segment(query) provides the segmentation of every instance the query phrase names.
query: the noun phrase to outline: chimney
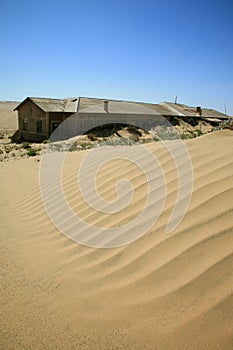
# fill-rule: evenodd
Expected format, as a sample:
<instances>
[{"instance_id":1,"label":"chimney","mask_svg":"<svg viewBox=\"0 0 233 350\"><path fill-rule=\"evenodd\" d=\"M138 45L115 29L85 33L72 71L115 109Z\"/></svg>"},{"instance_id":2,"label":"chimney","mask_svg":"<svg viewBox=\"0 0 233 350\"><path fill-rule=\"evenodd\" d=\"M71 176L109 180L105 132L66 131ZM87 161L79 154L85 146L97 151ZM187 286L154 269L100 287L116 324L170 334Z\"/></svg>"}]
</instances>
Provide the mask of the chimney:
<instances>
[{"instance_id":1,"label":"chimney","mask_svg":"<svg viewBox=\"0 0 233 350\"><path fill-rule=\"evenodd\" d=\"M197 106L196 109L197 113L201 116L202 114L202 110L200 106Z\"/></svg>"},{"instance_id":2,"label":"chimney","mask_svg":"<svg viewBox=\"0 0 233 350\"><path fill-rule=\"evenodd\" d=\"M107 112L109 112L108 107L108 101L104 101L104 108L105 112L109 113Z\"/></svg>"}]
</instances>

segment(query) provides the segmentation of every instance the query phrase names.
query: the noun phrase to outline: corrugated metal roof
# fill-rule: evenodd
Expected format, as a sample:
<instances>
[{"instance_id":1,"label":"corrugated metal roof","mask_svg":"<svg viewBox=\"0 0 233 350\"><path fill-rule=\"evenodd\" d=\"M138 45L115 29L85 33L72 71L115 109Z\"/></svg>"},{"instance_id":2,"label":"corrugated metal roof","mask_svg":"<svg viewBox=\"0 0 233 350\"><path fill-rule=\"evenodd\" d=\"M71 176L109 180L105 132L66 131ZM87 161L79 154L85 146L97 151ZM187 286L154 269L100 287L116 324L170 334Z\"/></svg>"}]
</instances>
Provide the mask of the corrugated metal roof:
<instances>
[{"instance_id":1,"label":"corrugated metal roof","mask_svg":"<svg viewBox=\"0 0 233 350\"><path fill-rule=\"evenodd\" d=\"M174 114L166 108L158 104L154 104L138 102L121 101L113 100L99 99L83 97L79 97L79 105L78 112L87 113L105 113L104 102L107 101L108 103L108 113L131 114L151 114L171 116Z\"/></svg>"},{"instance_id":2,"label":"corrugated metal roof","mask_svg":"<svg viewBox=\"0 0 233 350\"><path fill-rule=\"evenodd\" d=\"M197 107L192 107L182 104L175 103L169 102L164 102L159 105L162 105L166 107L171 111L175 112L179 116L192 117L211 118L226 119L230 117L226 115L213 109L203 108L201 106L201 115L197 112Z\"/></svg>"},{"instance_id":3,"label":"corrugated metal roof","mask_svg":"<svg viewBox=\"0 0 233 350\"><path fill-rule=\"evenodd\" d=\"M178 104L170 102L163 102L159 104L169 109L174 115L179 116L198 117L200 116L196 109L197 108L187 106L182 104Z\"/></svg>"},{"instance_id":4,"label":"corrugated metal roof","mask_svg":"<svg viewBox=\"0 0 233 350\"><path fill-rule=\"evenodd\" d=\"M19 109L20 105L24 103L25 101L29 99L30 100L34 103L42 110L45 112L68 112L73 113L77 111L78 102L78 98L57 99L45 98L32 97L28 97L14 109Z\"/></svg>"},{"instance_id":5,"label":"corrugated metal roof","mask_svg":"<svg viewBox=\"0 0 233 350\"><path fill-rule=\"evenodd\" d=\"M213 118L224 119L228 119L229 117L229 116L217 111L213 109L202 108L202 116L208 118Z\"/></svg>"},{"instance_id":6,"label":"corrugated metal roof","mask_svg":"<svg viewBox=\"0 0 233 350\"><path fill-rule=\"evenodd\" d=\"M65 105L64 112L70 112L74 113L77 112L78 108L79 100L79 98L75 97L73 98L69 98L65 99Z\"/></svg>"},{"instance_id":7,"label":"corrugated metal roof","mask_svg":"<svg viewBox=\"0 0 233 350\"><path fill-rule=\"evenodd\" d=\"M63 112L64 110L64 100L47 99L37 98L30 98L35 104L45 112Z\"/></svg>"},{"instance_id":8,"label":"corrugated metal roof","mask_svg":"<svg viewBox=\"0 0 233 350\"><path fill-rule=\"evenodd\" d=\"M202 118L208 117L209 118L213 118L226 119L230 117L222 113L212 109L201 108L202 112L201 117L196 107L170 102L163 102L158 104L144 103L140 102L122 101L92 98L80 97L78 111L85 113L105 113L104 106L104 102L108 100L108 109L109 113L142 114L155 114L165 116L189 117Z\"/></svg>"},{"instance_id":9,"label":"corrugated metal roof","mask_svg":"<svg viewBox=\"0 0 233 350\"><path fill-rule=\"evenodd\" d=\"M202 108L202 115L199 114L196 108L181 104L169 102L163 102L159 104L114 100L83 97L74 97L63 99L40 98L34 97L28 97L14 109L17 110L23 102L29 99L45 112L66 112L73 113L77 112L88 113L105 113L104 105L105 101L108 101L108 113L131 114L153 114L167 116L206 118L215 118L226 119L230 117L222 113L212 109Z\"/></svg>"}]
</instances>

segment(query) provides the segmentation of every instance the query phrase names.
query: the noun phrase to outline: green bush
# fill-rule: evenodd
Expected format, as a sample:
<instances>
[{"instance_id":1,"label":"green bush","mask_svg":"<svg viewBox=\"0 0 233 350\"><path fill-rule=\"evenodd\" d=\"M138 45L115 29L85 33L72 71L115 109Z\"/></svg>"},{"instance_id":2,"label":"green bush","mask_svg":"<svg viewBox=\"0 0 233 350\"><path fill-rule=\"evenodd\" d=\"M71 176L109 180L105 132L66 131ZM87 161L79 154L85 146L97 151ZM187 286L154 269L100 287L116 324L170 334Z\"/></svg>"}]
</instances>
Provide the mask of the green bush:
<instances>
[{"instance_id":1,"label":"green bush","mask_svg":"<svg viewBox=\"0 0 233 350\"><path fill-rule=\"evenodd\" d=\"M197 129L194 131L196 131L198 136L202 136L203 135L203 131L202 133L201 129Z\"/></svg>"},{"instance_id":2,"label":"green bush","mask_svg":"<svg viewBox=\"0 0 233 350\"><path fill-rule=\"evenodd\" d=\"M77 141L75 141L71 146L69 149L70 152L78 150L77 149Z\"/></svg>"},{"instance_id":3,"label":"green bush","mask_svg":"<svg viewBox=\"0 0 233 350\"><path fill-rule=\"evenodd\" d=\"M81 150L91 149L89 148L94 148L95 146L96 145L89 143L91 142L82 142L78 145L83 149Z\"/></svg>"},{"instance_id":4,"label":"green bush","mask_svg":"<svg viewBox=\"0 0 233 350\"><path fill-rule=\"evenodd\" d=\"M36 156L38 153L36 152L38 151L32 148L27 151L27 156L30 157Z\"/></svg>"}]
</instances>

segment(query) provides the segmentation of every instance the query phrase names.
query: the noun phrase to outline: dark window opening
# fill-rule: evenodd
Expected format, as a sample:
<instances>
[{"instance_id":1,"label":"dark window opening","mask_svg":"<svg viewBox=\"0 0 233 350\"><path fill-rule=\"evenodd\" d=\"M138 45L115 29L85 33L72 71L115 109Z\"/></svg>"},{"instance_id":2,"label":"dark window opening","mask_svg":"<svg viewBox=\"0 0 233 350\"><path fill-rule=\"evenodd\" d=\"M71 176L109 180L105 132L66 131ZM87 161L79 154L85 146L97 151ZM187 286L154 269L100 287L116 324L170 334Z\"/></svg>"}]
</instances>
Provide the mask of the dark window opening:
<instances>
[{"instance_id":1,"label":"dark window opening","mask_svg":"<svg viewBox=\"0 0 233 350\"><path fill-rule=\"evenodd\" d=\"M37 120L36 125L36 132L38 133L42 133L42 121L41 120Z\"/></svg>"},{"instance_id":2,"label":"dark window opening","mask_svg":"<svg viewBox=\"0 0 233 350\"><path fill-rule=\"evenodd\" d=\"M29 119L25 118L23 120L23 129L24 131L28 131L28 120Z\"/></svg>"},{"instance_id":3,"label":"dark window opening","mask_svg":"<svg viewBox=\"0 0 233 350\"><path fill-rule=\"evenodd\" d=\"M59 126L60 122L52 122L52 132Z\"/></svg>"}]
</instances>

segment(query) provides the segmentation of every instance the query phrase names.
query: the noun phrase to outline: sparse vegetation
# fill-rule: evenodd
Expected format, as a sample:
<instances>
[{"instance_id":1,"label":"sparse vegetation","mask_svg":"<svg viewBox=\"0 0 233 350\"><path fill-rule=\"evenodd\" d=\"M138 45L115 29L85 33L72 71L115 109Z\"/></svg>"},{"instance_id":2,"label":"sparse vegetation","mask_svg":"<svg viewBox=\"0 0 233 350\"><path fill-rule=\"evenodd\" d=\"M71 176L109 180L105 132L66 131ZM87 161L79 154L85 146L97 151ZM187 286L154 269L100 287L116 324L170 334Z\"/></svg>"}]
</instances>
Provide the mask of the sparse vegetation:
<instances>
[{"instance_id":1,"label":"sparse vegetation","mask_svg":"<svg viewBox=\"0 0 233 350\"><path fill-rule=\"evenodd\" d=\"M101 142L99 145L102 146L123 146L127 145L130 146L137 143L137 142L130 138L122 138L124 137L117 139L109 139L106 141Z\"/></svg>"},{"instance_id":2,"label":"sparse vegetation","mask_svg":"<svg viewBox=\"0 0 233 350\"><path fill-rule=\"evenodd\" d=\"M10 153L11 149L12 151L11 147L7 146L5 146L5 151L6 153Z\"/></svg>"},{"instance_id":3,"label":"sparse vegetation","mask_svg":"<svg viewBox=\"0 0 233 350\"><path fill-rule=\"evenodd\" d=\"M203 133L201 129L197 129L195 130L196 132L198 137L202 135L203 135Z\"/></svg>"},{"instance_id":4,"label":"sparse vegetation","mask_svg":"<svg viewBox=\"0 0 233 350\"><path fill-rule=\"evenodd\" d=\"M135 136L142 137L142 132L136 127L132 125L130 125L127 127L127 131Z\"/></svg>"},{"instance_id":5,"label":"sparse vegetation","mask_svg":"<svg viewBox=\"0 0 233 350\"><path fill-rule=\"evenodd\" d=\"M77 149L77 142L74 142L69 149L70 152L78 150Z\"/></svg>"},{"instance_id":6,"label":"sparse vegetation","mask_svg":"<svg viewBox=\"0 0 233 350\"><path fill-rule=\"evenodd\" d=\"M220 123L218 127L215 128L215 130L226 129L228 129L233 130L233 117L230 117L229 119Z\"/></svg>"},{"instance_id":7,"label":"sparse vegetation","mask_svg":"<svg viewBox=\"0 0 233 350\"><path fill-rule=\"evenodd\" d=\"M29 143L30 142L23 142L22 144L22 148L27 149L31 148L31 147Z\"/></svg>"},{"instance_id":8,"label":"sparse vegetation","mask_svg":"<svg viewBox=\"0 0 233 350\"><path fill-rule=\"evenodd\" d=\"M188 129L189 130L184 130L181 135L181 138L184 139L190 139L198 137L202 135L203 135L203 133L200 129L196 129L192 130Z\"/></svg>"},{"instance_id":9,"label":"sparse vegetation","mask_svg":"<svg viewBox=\"0 0 233 350\"><path fill-rule=\"evenodd\" d=\"M27 156L29 157L33 157L37 155L38 153L36 149L32 148L30 148L27 152Z\"/></svg>"},{"instance_id":10,"label":"sparse vegetation","mask_svg":"<svg viewBox=\"0 0 233 350\"><path fill-rule=\"evenodd\" d=\"M154 141L163 140L172 140L179 139L181 138L177 130L173 127L160 126L162 127L155 128L154 133Z\"/></svg>"},{"instance_id":11,"label":"sparse vegetation","mask_svg":"<svg viewBox=\"0 0 233 350\"><path fill-rule=\"evenodd\" d=\"M19 143L10 143L9 138L4 138L4 142L0 142L0 161L6 161L10 159L17 159L25 157L33 157L40 154L43 149L52 152L81 151L101 146L127 146L143 144L151 142L166 140L187 139L195 138L214 130L213 128L211 124L201 120L197 125L193 126L185 120L176 117L171 121L174 126L158 125L153 129L153 134L148 132L133 125L117 124L110 124L101 126L93 129L85 135L79 136L75 140L66 140L58 142L50 142L50 140L44 140L41 144L25 142ZM221 123L221 125L217 128L215 130L219 130L221 128L232 128L232 118L229 120Z\"/></svg>"},{"instance_id":12,"label":"sparse vegetation","mask_svg":"<svg viewBox=\"0 0 233 350\"><path fill-rule=\"evenodd\" d=\"M89 134L87 134L88 139L92 141L96 141L97 139L95 135L91 133Z\"/></svg>"}]
</instances>

